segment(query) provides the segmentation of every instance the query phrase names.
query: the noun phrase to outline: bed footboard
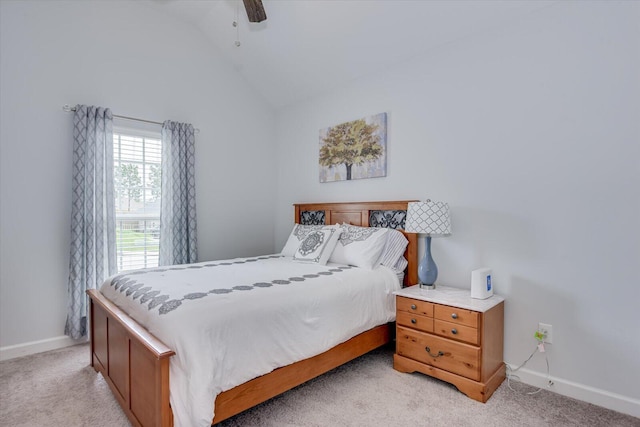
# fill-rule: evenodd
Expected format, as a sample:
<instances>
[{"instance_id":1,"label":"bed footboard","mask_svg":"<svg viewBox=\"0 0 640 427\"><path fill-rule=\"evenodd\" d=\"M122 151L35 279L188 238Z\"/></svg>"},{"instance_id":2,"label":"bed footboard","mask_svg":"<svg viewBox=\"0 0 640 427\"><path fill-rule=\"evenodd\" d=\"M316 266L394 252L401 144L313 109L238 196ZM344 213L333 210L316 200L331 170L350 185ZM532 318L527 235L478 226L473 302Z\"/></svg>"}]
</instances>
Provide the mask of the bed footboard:
<instances>
[{"instance_id":1,"label":"bed footboard","mask_svg":"<svg viewBox=\"0 0 640 427\"><path fill-rule=\"evenodd\" d=\"M169 360L175 353L133 320L96 290L89 290L90 310L91 365L102 374L125 413L134 426L156 426L169 427L174 424L169 401Z\"/></svg>"}]
</instances>

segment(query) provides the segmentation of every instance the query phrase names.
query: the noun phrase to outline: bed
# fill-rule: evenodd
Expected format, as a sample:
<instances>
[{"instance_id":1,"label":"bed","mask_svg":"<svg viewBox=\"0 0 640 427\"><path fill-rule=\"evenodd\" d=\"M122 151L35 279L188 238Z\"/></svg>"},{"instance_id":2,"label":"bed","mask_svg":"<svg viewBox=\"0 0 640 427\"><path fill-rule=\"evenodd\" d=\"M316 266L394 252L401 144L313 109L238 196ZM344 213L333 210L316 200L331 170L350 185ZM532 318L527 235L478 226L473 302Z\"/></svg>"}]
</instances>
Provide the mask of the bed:
<instances>
[{"instance_id":1,"label":"bed","mask_svg":"<svg viewBox=\"0 0 640 427\"><path fill-rule=\"evenodd\" d=\"M176 351L184 358L189 352L169 347L158 337L133 318L140 315L128 314L126 304L121 301L116 304L98 290L90 290L91 365L102 374L132 424L136 426L171 426L174 422L169 389L171 374L175 385L185 381L171 373L177 364ZM331 344L331 348L310 355L245 381L226 390L203 397L214 401L215 413L212 423L217 423L269 399L389 342L392 338L392 328L388 322L377 324L342 341ZM385 202L323 203L294 204L294 221L300 224L349 224L366 227L382 227L402 229L408 201ZM273 264L272 269L279 270L281 259L276 255L176 268L185 270L193 267L193 272L207 268L222 271L221 267L230 268L235 264ZM404 256L408 262L404 284L417 284L417 245L415 234L405 234L408 243ZM127 290L132 293L146 289L150 306L154 297L159 299L158 305L170 311L177 300L159 295L160 291L151 292L146 288L132 287ZM351 278L349 269L329 265L326 270L306 276L317 277L324 274ZM113 288L119 283L121 290L131 283L131 278L120 278L120 282L112 278ZM192 292L190 297L181 299L186 306L193 300L204 297L197 292ZM171 281L169 268L159 270L153 274L167 275L166 281ZM228 291L212 290L217 295ZM298 276L304 278L304 271L300 270Z\"/></svg>"}]
</instances>

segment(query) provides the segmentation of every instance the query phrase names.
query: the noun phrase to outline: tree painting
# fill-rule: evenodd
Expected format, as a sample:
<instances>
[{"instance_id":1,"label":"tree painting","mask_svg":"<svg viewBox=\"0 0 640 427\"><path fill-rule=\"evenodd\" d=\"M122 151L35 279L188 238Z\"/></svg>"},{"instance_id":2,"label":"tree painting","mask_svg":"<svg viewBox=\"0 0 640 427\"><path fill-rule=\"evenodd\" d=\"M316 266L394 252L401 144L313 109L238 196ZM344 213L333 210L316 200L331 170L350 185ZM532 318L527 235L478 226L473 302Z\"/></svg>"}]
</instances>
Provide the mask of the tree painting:
<instances>
[{"instance_id":1,"label":"tree painting","mask_svg":"<svg viewBox=\"0 0 640 427\"><path fill-rule=\"evenodd\" d=\"M320 135L319 163L320 167L320 182L325 182L368 178L386 176L386 112L380 114L344 123L321 130Z\"/></svg>"}]
</instances>

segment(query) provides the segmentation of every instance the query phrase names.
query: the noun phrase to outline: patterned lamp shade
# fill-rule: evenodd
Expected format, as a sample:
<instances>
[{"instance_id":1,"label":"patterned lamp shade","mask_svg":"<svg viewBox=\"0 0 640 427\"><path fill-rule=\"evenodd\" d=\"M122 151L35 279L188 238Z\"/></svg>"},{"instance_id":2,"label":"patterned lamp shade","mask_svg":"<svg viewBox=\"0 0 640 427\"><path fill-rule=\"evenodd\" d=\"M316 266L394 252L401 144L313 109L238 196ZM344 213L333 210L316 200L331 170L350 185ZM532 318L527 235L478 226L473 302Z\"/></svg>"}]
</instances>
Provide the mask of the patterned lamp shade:
<instances>
[{"instance_id":1,"label":"patterned lamp shade","mask_svg":"<svg viewBox=\"0 0 640 427\"><path fill-rule=\"evenodd\" d=\"M435 202L428 200L424 202L410 202L408 206L405 230L406 232L433 235L446 235L451 234L451 226L448 203L442 202Z\"/></svg>"}]
</instances>

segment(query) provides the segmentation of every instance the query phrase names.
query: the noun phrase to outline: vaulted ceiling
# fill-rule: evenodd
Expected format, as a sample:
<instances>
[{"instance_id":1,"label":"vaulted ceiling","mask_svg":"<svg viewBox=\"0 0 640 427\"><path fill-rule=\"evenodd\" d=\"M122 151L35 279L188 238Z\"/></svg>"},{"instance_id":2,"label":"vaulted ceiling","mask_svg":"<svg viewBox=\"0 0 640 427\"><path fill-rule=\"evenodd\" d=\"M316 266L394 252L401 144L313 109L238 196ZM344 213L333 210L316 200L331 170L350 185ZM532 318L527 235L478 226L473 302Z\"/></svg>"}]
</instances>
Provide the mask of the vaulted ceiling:
<instances>
[{"instance_id":1,"label":"vaulted ceiling","mask_svg":"<svg viewBox=\"0 0 640 427\"><path fill-rule=\"evenodd\" d=\"M263 0L268 20L257 24L249 23L241 0L151 0L148 4L184 19L201 30L214 46L217 53L225 56L242 76L274 106L278 108L341 86L352 80L426 53L431 49L514 22L539 9L551 6L556 0L324 0ZM232 24L237 18L239 24L236 29Z\"/></svg>"}]
</instances>

